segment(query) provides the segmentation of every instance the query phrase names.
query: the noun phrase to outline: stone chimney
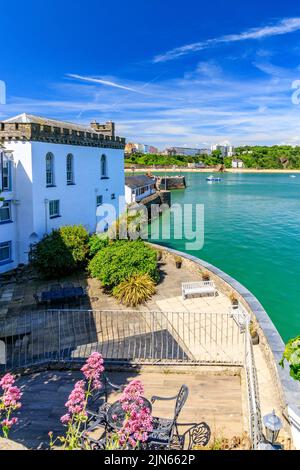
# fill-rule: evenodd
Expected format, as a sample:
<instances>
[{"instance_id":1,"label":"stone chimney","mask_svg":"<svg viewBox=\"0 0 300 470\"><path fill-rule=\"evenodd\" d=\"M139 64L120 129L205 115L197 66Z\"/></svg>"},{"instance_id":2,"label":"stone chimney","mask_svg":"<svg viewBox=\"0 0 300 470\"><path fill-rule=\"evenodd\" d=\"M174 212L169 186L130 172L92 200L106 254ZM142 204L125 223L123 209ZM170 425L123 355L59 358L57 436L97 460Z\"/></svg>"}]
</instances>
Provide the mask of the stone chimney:
<instances>
[{"instance_id":1,"label":"stone chimney","mask_svg":"<svg viewBox=\"0 0 300 470\"><path fill-rule=\"evenodd\" d=\"M115 123L110 121L106 122L106 124L100 124L94 120L95 121L92 121L90 125L94 131L101 134L111 136L113 139L115 136Z\"/></svg>"}]
</instances>

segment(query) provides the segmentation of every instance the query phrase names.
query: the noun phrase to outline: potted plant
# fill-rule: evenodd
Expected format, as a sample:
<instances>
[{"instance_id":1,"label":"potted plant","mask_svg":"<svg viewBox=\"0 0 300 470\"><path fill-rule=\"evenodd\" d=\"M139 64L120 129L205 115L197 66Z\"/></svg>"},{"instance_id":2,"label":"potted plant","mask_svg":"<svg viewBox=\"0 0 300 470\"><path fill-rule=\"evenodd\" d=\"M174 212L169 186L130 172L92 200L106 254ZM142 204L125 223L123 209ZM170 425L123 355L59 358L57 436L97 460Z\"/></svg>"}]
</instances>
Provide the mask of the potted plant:
<instances>
[{"instance_id":1,"label":"potted plant","mask_svg":"<svg viewBox=\"0 0 300 470\"><path fill-rule=\"evenodd\" d=\"M249 326L250 335L252 339L252 344L255 345L259 344L259 337L256 324L255 323L255 322L251 320Z\"/></svg>"},{"instance_id":2,"label":"potted plant","mask_svg":"<svg viewBox=\"0 0 300 470\"><path fill-rule=\"evenodd\" d=\"M182 258L179 256L175 256L175 264L177 269L180 269L182 265Z\"/></svg>"},{"instance_id":3,"label":"potted plant","mask_svg":"<svg viewBox=\"0 0 300 470\"><path fill-rule=\"evenodd\" d=\"M202 271L202 280L205 281L209 281L210 279L210 275L208 271Z\"/></svg>"},{"instance_id":4,"label":"potted plant","mask_svg":"<svg viewBox=\"0 0 300 470\"><path fill-rule=\"evenodd\" d=\"M232 306L236 308L238 306L239 302L237 297L234 292L231 292L230 296L229 297L232 304Z\"/></svg>"}]
</instances>

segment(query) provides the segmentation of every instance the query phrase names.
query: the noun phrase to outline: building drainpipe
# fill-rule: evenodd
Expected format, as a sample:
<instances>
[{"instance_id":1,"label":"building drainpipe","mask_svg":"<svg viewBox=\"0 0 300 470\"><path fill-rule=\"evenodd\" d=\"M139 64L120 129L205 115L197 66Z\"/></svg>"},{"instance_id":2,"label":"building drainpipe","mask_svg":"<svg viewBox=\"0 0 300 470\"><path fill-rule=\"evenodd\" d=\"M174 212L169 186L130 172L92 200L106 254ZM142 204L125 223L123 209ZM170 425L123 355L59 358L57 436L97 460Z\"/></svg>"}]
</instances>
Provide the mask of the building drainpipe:
<instances>
[{"instance_id":1,"label":"building drainpipe","mask_svg":"<svg viewBox=\"0 0 300 470\"><path fill-rule=\"evenodd\" d=\"M45 234L48 234L48 206L49 200L47 199L44 200L45 208Z\"/></svg>"}]
</instances>

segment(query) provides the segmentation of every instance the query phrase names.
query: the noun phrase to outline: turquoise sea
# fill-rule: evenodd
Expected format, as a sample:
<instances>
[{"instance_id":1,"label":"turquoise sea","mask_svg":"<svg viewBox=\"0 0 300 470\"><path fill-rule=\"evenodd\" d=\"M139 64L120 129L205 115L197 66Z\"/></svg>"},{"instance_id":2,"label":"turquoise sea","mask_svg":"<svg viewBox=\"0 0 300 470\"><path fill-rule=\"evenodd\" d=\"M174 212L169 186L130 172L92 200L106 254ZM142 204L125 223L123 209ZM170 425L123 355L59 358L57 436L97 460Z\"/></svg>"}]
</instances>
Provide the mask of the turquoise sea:
<instances>
[{"instance_id":1,"label":"turquoise sea","mask_svg":"<svg viewBox=\"0 0 300 470\"><path fill-rule=\"evenodd\" d=\"M196 251L188 251L193 255L208 261L234 277L252 291L262 303L284 340L300 333L300 173L295 179L286 174L224 174L220 183L207 184L206 178L209 174L185 173L187 185L186 190L172 190L172 203L195 203L204 204L205 212L205 241L203 249ZM172 235L170 240L157 239L160 243L185 252L185 240L176 240Z\"/></svg>"}]
</instances>

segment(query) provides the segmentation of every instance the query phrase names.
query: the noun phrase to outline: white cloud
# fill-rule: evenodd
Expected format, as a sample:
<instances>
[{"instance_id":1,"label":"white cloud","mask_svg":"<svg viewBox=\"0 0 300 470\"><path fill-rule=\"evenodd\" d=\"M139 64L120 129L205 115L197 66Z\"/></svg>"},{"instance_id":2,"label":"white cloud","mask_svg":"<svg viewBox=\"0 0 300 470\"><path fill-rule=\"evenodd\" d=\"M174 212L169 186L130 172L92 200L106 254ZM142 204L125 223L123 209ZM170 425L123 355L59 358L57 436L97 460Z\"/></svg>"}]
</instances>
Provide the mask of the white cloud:
<instances>
[{"instance_id":1,"label":"white cloud","mask_svg":"<svg viewBox=\"0 0 300 470\"><path fill-rule=\"evenodd\" d=\"M182 56L215 46L219 44L223 44L254 39L252 40L257 40L268 37L286 34L300 30L300 18L297 17L293 18L286 18L281 20L275 24L265 26L258 28L252 28L246 31L240 33L221 36L221 37L214 38L203 41L190 44L175 48L163 54L155 56L153 60L154 63L163 62L175 59Z\"/></svg>"},{"instance_id":2,"label":"white cloud","mask_svg":"<svg viewBox=\"0 0 300 470\"><path fill-rule=\"evenodd\" d=\"M118 135L124 136L130 141L137 141L155 145L161 148L174 145L193 147L206 147L211 143L227 140L236 145L244 143L255 144L269 144L292 141L295 136L300 136L300 106L296 106L291 103L291 83L298 71L280 67L280 71L271 64L259 66L265 73L239 77L228 76L225 70L220 71L212 62L202 62L189 75L174 79L165 79L150 83L147 87L148 94L133 93L118 87L107 86L103 87L98 84L85 81L65 81L50 85L47 99L42 100L19 97L10 97L7 104L0 109L4 118L25 112L86 124L96 119L100 122L110 120L115 121ZM144 87L144 82L126 80L126 88L134 90ZM110 80L117 84L125 83L122 78Z\"/></svg>"},{"instance_id":3,"label":"white cloud","mask_svg":"<svg viewBox=\"0 0 300 470\"><path fill-rule=\"evenodd\" d=\"M111 81L93 77L83 76L75 74L67 74L68 77L72 78L91 83L101 84L107 86L116 88L137 93L144 93L140 90L136 89L126 86Z\"/></svg>"}]
</instances>

